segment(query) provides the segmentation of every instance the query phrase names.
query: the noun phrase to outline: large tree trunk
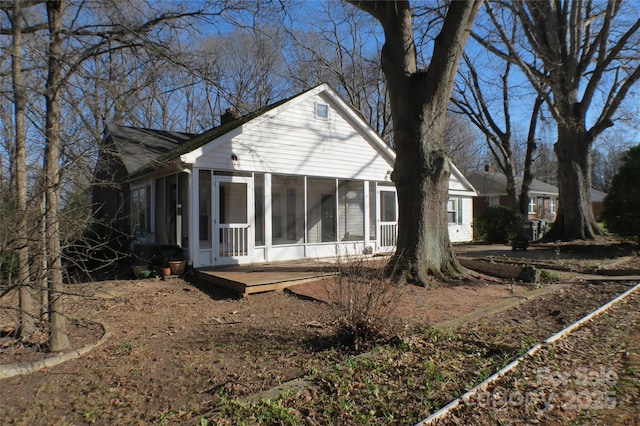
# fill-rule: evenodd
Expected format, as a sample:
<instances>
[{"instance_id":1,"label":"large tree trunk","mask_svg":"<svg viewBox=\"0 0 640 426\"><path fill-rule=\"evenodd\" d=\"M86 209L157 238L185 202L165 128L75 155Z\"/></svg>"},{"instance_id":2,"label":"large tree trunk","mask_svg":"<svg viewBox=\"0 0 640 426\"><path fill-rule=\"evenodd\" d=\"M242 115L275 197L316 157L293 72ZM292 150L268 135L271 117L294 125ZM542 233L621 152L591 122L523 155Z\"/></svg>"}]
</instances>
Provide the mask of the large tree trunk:
<instances>
[{"instance_id":1,"label":"large tree trunk","mask_svg":"<svg viewBox=\"0 0 640 426\"><path fill-rule=\"evenodd\" d=\"M516 184L516 174L512 160L513 156L511 152L509 152L508 156L505 157L505 168L504 173L506 177L506 181L507 205L516 212L519 208L518 195Z\"/></svg>"},{"instance_id":2,"label":"large tree trunk","mask_svg":"<svg viewBox=\"0 0 640 426\"><path fill-rule=\"evenodd\" d=\"M458 277L466 272L456 259L448 234L446 207L451 163L446 153L444 139L446 114L457 69L468 34L481 2L477 1L453 2L449 5L442 28L435 40L431 61L427 70L417 70L417 64L410 4L406 1L388 1L367 2L355 1L355 5L366 11L381 22L385 35L385 42L381 55L382 68L386 77L394 126L394 143L396 150L396 160L393 177L398 193L399 211L397 252L393 262L401 267L407 280L427 286L432 277Z\"/></svg>"},{"instance_id":3,"label":"large tree trunk","mask_svg":"<svg viewBox=\"0 0 640 426\"><path fill-rule=\"evenodd\" d=\"M598 226L593 213L590 191L591 185L590 149L591 143L586 131L582 131L576 126L568 126L560 124L558 128L558 141L554 146L558 161L558 176L559 202L557 217L550 231L543 238L548 241L582 239L592 239L604 234Z\"/></svg>"},{"instance_id":4,"label":"large tree trunk","mask_svg":"<svg viewBox=\"0 0 640 426\"><path fill-rule=\"evenodd\" d=\"M537 97L533 107L528 130L523 176L520 192L519 207L519 211L524 218L528 218L528 207L530 199L530 187L533 180L532 166L533 164L533 156L534 152L537 148L536 139L536 132L539 114L544 101L542 97Z\"/></svg>"},{"instance_id":5,"label":"large tree trunk","mask_svg":"<svg viewBox=\"0 0 640 426\"><path fill-rule=\"evenodd\" d=\"M27 215L26 149L25 114L26 99L22 75L22 13L20 0L16 0L14 4L13 13L9 15L12 22L12 83L14 99L15 139L15 164L17 200L17 225L16 229L17 239L18 276L20 319L19 335L23 339L29 339L35 331L35 324L33 312L33 300L29 267L29 256Z\"/></svg>"},{"instance_id":6,"label":"large tree trunk","mask_svg":"<svg viewBox=\"0 0 640 426\"><path fill-rule=\"evenodd\" d=\"M60 110L59 91L62 80L62 64L61 60L62 48L61 28L62 24L63 1L47 1L47 7L50 35L48 73L45 93L46 107L46 118L45 135L46 139L45 158L45 186L47 206L46 213L48 272L50 295L50 336L49 343L52 351L63 351L71 347L66 328L66 320L63 303L63 290L62 255L59 224L60 178L59 160L60 154Z\"/></svg>"},{"instance_id":7,"label":"large tree trunk","mask_svg":"<svg viewBox=\"0 0 640 426\"><path fill-rule=\"evenodd\" d=\"M410 115L395 123L396 161L393 177L397 188L399 208L397 252L393 262L401 265L406 272L406 280L424 285L429 282L429 276L444 277L454 277L464 273L452 250L448 233L446 203L448 198L449 177L451 172L450 160L443 149L437 150L433 146L442 146L444 125L444 116L427 117L428 111L423 110L422 114ZM419 112L424 106L406 98L404 105ZM411 89L403 93L415 93Z\"/></svg>"}]
</instances>

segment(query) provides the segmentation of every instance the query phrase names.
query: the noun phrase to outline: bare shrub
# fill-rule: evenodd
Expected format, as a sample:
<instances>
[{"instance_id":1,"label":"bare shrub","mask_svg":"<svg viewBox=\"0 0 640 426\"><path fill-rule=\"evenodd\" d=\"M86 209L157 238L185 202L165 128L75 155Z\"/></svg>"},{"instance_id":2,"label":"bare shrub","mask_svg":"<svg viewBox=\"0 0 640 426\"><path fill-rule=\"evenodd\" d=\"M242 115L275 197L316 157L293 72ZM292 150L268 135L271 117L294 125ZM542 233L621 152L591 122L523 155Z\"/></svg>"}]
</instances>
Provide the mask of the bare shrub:
<instances>
[{"instance_id":1,"label":"bare shrub","mask_svg":"<svg viewBox=\"0 0 640 426\"><path fill-rule=\"evenodd\" d=\"M401 284L394 281L395 267L389 268L388 259L384 258L370 259L361 257L355 258L347 256L337 258L337 276L325 279L324 283L328 298L332 306L334 319L337 329L337 336L341 344L356 351L365 350L373 345L387 342L396 337L399 323L395 317L394 312L398 306L402 295L400 291Z\"/></svg>"}]
</instances>

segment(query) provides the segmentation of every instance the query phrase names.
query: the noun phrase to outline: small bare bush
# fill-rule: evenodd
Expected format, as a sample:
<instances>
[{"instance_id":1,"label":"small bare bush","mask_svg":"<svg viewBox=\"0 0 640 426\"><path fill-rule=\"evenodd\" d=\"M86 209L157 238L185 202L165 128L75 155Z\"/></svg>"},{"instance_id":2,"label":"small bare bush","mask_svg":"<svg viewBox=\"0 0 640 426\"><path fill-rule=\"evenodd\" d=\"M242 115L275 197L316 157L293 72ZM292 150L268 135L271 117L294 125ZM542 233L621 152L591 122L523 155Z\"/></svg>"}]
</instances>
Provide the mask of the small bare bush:
<instances>
[{"instance_id":1,"label":"small bare bush","mask_svg":"<svg viewBox=\"0 0 640 426\"><path fill-rule=\"evenodd\" d=\"M366 350L370 346L389 341L397 335L398 327L398 322L394 315L401 299L400 285L393 281L394 270L387 265L387 259L375 259L342 257L337 259L337 276L325 280L325 287L329 300L332 304L335 323L337 327L337 336L341 344L356 351Z\"/></svg>"}]
</instances>

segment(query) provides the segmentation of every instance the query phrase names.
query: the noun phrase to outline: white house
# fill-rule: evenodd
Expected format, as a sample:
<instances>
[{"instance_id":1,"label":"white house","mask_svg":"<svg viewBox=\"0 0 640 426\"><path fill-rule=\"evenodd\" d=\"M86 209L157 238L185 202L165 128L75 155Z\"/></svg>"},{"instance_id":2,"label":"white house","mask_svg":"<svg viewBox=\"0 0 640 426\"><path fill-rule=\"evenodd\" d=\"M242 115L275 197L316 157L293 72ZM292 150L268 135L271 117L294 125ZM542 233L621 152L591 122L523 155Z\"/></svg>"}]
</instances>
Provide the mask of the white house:
<instances>
[{"instance_id":1,"label":"white house","mask_svg":"<svg viewBox=\"0 0 640 426\"><path fill-rule=\"evenodd\" d=\"M133 235L136 243L179 245L196 267L328 257L340 254L374 254L392 251L395 245L397 230L397 203L395 186L390 179L395 157L394 153L360 115L328 85L324 84L240 118L228 109L219 126L199 135L109 125L106 129L103 149L96 172L97 182L116 181L116 186L103 185L92 194L97 214L103 218L113 220L122 231ZM472 237L472 197L477 194L466 178L454 166L450 181L449 230L452 242L470 241Z\"/></svg>"}]
</instances>

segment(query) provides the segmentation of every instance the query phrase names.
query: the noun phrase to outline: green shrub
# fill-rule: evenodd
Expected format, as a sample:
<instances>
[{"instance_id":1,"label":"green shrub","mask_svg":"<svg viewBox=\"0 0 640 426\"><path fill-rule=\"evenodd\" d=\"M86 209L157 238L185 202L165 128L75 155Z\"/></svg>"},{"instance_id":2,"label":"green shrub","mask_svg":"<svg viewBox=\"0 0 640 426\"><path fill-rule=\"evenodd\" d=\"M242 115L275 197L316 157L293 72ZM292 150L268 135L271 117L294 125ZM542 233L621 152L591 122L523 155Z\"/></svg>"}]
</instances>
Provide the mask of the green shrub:
<instances>
[{"instance_id":1,"label":"green shrub","mask_svg":"<svg viewBox=\"0 0 640 426\"><path fill-rule=\"evenodd\" d=\"M492 206L487 209L478 216L474 221L474 231L475 237L488 243L507 243L519 234L522 226L522 216L513 210L505 206Z\"/></svg>"},{"instance_id":2,"label":"green shrub","mask_svg":"<svg viewBox=\"0 0 640 426\"><path fill-rule=\"evenodd\" d=\"M640 215L637 214L640 209L640 175L640 145L639 145L628 150L623 157L623 162L617 173L612 180L611 189L605 198L603 212L600 219L605 222L607 230L622 236L631 236L640 237Z\"/></svg>"}]
</instances>

